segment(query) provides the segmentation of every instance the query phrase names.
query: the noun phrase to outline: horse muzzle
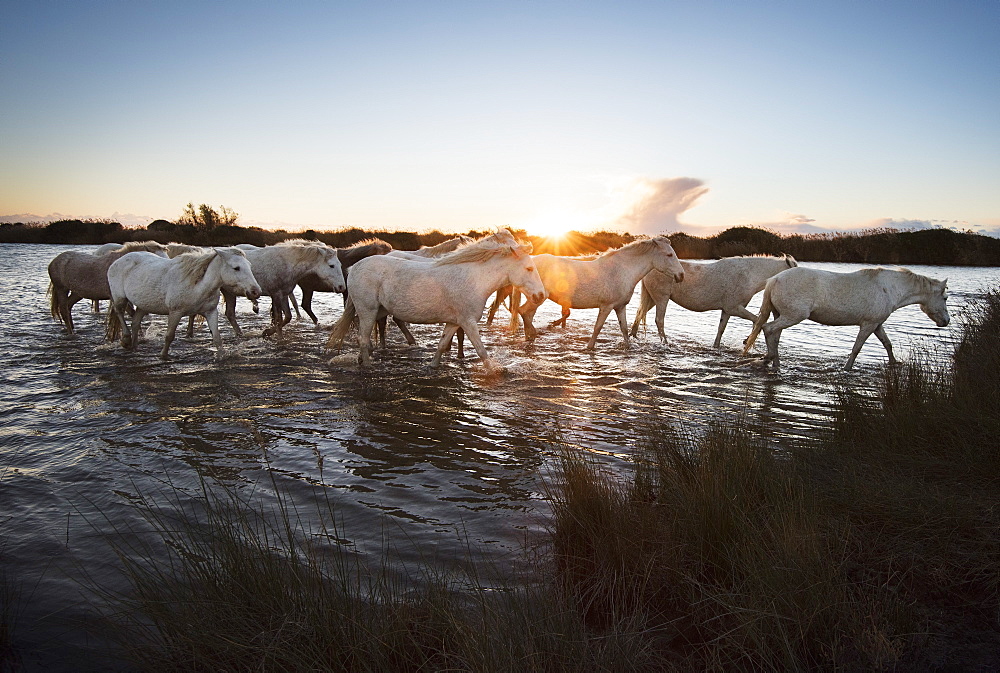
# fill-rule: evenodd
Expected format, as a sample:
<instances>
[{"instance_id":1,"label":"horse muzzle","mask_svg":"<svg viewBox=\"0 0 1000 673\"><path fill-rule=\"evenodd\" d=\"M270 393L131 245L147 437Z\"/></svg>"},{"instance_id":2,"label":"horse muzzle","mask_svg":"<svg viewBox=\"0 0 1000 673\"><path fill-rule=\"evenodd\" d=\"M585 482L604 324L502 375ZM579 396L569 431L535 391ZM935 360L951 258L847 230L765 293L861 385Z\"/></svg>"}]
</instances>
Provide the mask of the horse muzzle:
<instances>
[{"instance_id":1,"label":"horse muzzle","mask_svg":"<svg viewBox=\"0 0 1000 673\"><path fill-rule=\"evenodd\" d=\"M531 295L531 299L533 304L537 304L539 305L545 301L546 297L545 292L537 292Z\"/></svg>"},{"instance_id":2,"label":"horse muzzle","mask_svg":"<svg viewBox=\"0 0 1000 673\"><path fill-rule=\"evenodd\" d=\"M261 289L258 287L252 287L246 290L245 296L252 301L255 301L260 298L261 294Z\"/></svg>"},{"instance_id":3,"label":"horse muzzle","mask_svg":"<svg viewBox=\"0 0 1000 673\"><path fill-rule=\"evenodd\" d=\"M950 322L950 318L948 317L944 317L946 318L939 318L935 320L936 324L940 327L944 327L948 326Z\"/></svg>"}]
</instances>

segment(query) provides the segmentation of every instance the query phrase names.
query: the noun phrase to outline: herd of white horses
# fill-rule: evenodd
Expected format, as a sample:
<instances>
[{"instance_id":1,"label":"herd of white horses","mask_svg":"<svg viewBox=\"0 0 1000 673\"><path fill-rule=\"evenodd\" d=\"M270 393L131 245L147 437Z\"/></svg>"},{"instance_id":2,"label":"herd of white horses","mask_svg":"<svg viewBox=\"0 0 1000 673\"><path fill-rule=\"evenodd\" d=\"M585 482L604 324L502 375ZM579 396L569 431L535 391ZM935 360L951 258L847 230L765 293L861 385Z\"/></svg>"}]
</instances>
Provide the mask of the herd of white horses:
<instances>
[{"instance_id":1,"label":"herd of white horses","mask_svg":"<svg viewBox=\"0 0 1000 673\"><path fill-rule=\"evenodd\" d=\"M845 368L850 369L866 339L875 333L893 362L895 357L882 323L898 308L916 303L939 327L949 324L946 282L897 268L870 268L847 274L799 267L793 257L747 256L700 262L679 260L666 236L642 239L592 257L532 255L531 245L519 242L507 228L476 241L465 236L415 251L402 251L374 238L340 250L315 241L295 240L264 247L248 245L207 249L148 241L106 245L92 252L66 251L49 262L51 314L73 332L72 306L80 300L110 300L105 337L131 350L137 347L142 319L150 314L167 316L167 330L160 357L166 358L181 319L189 316L189 336L196 316L204 316L217 351L221 349L218 316L220 299L224 300L225 314L237 336L243 336L234 311L237 296L247 297L257 311L257 301L263 294L271 298L271 323L263 335L279 334L298 309L293 290L300 287L304 311L318 324L310 305L314 291L345 293L344 312L332 327L327 348L342 348L350 332L356 329L360 363L368 364L374 347L372 335L384 349L387 318L392 317L410 343L414 342L407 323L445 325L431 365L437 365L455 337L468 337L484 364L493 366L477 327L491 295L490 323L502 301L509 297L512 329L523 320L525 339L536 338L533 316L540 305L548 299L562 306L562 317L552 324L564 324L572 309L599 309L588 349L593 349L607 317L615 311L626 348L650 309L654 308L658 336L665 339L664 318L669 301L693 311L721 311L714 347L718 348L731 315L754 323L742 353L748 354L761 331L768 345L765 360L778 370L778 344L782 330L807 319L826 325L859 325L859 332ZM639 311L629 329L624 310L641 282ZM764 290L759 316L746 309L752 297Z\"/></svg>"}]
</instances>

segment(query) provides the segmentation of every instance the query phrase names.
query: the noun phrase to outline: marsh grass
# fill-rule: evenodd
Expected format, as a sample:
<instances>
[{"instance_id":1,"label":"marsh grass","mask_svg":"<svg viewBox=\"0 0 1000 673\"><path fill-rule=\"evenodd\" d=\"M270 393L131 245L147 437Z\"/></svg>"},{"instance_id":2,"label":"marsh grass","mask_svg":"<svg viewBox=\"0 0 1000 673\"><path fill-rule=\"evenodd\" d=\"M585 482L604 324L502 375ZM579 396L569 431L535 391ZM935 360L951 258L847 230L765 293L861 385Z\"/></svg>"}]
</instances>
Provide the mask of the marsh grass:
<instances>
[{"instance_id":1,"label":"marsh grass","mask_svg":"<svg viewBox=\"0 0 1000 673\"><path fill-rule=\"evenodd\" d=\"M308 518L323 522L313 531L279 492L276 506L251 501L231 489L205 486L194 507L172 503L164 507L142 498L138 505L155 534L144 543L123 543L141 536L117 535L112 541L131 588L127 594L104 594L117 618L121 644L140 669L162 671L420 671L627 670L644 655L645 638L625 625L603 638L591 639L583 623L549 580L538 578L513 585L488 569L472 575L445 574L425 562L416 577L401 577L386 566L370 568L360 554L331 542L342 538L332 505Z\"/></svg>"},{"instance_id":2,"label":"marsh grass","mask_svg":"<svg viewBox=\"0 0 1000 673\"><path fill-rule=\"evenodd\" d=\"M548 487L553 510L550 545L526 579L500 580L501 573L446 574L425 563L418 577L400 578L385 566L369 568L359 555L335 542L343 539L331 503L303 518L281 496L269 507L228 489L205 488L196 507L138 503L155 533L145 544L113 542L132 588L127 595L108 596L118 611L125 646L145 670L522 671L659 671L916 670L1000 668L1000 518L997 513L1000 422L1000 293L989 293L969 317L950 369L919 361L885 369L875 391L842 390L829 437L780 453L744 416L714 423L698 437L655 422L639 430L637 460L627 476L564 448Z\"/></svg>"},{"instance_id":3,"label":"marsh grass","mask_svg":"<svg viewBox=\"0 0 1000 673\"><path fill-rule=\"evenodd\" d=\"M841 389L837 416L827 440L779 455L743 417L714 424L700 437L685 436L669 426L649 425L642 431L642 454L629 478L609 474L577 454L563 453L562 480L551 494L555 508L553 535L556 568L589 626L603 628L608 615L632 614L659 637L663 660L680 670L930 670L946 665L990 670L1000 666L1000 522L996 510L1000 488L998 377L1000 356L1000 294L990 292L969 315L950 370L919 361L886 369L874 393Z\"/></svg>"}]
</instances>

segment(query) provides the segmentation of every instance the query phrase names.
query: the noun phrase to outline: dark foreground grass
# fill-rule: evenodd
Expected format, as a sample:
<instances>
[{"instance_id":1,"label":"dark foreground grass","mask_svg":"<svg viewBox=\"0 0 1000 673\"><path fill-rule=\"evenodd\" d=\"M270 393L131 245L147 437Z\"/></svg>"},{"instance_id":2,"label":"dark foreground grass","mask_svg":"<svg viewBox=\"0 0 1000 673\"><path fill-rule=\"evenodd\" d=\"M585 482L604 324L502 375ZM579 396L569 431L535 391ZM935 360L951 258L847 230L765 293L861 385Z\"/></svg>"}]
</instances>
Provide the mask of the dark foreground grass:
<instances>
[{"instance_id":1,"label":"dark foreground grass","mask_svg":"<svg viewBox=\"0 0 1000 673\"><path fill-rule=\"evenodd\" d=\"M648 426L638 439L643 449L631 476L609 474L599 465L566 451L549 493L554 507L550 552L537 562L532 580L506 584L493 578L441 576L428 568L417 581L399 582L383 569L366 569L356 557L327 543L338 536L332 525L310 532L284 504L268 515L230 493L205 492L203 507L176 521L148 503L143 506L159 538L149 547L116 546L134 590L116 601L126 643L139 667L149 670L539 671L586 670L997 670L1000 666L1000 515L1000 293L986 295L958 343L951 369L912 363L885 370L878 391L857 392L845 387L830 438L790 453L776 453L764 435L742 421L715 424L701 437L689 437L669 427Z\"/></svg>"}]
</instances>

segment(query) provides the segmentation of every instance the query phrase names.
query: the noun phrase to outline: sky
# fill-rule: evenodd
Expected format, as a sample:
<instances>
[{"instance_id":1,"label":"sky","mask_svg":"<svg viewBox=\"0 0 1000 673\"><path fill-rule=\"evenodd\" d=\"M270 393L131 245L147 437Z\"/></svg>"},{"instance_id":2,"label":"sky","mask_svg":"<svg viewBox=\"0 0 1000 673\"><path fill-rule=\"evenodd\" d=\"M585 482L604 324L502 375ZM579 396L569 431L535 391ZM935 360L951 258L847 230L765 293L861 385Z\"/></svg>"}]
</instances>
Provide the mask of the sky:
<instances>
[{"instance_id":1,"label":"sky","mask_svg":"<svg viewBox=\"0 0 1000 673\"><path fill-rule=\"evenodd\" d=\"M784 234L880 227L944 227L1000 234L1000 5L997 0L748 2L475 2L240 2L0 0L0 222L63 217L114 218L128 225L178 218L188 202L233 208L243 224L296 230L353 227L371 230L458 231L513 225L540 234L564 229L709 234L736 225L762 226Z\"/></svg>"}]
</instances>

